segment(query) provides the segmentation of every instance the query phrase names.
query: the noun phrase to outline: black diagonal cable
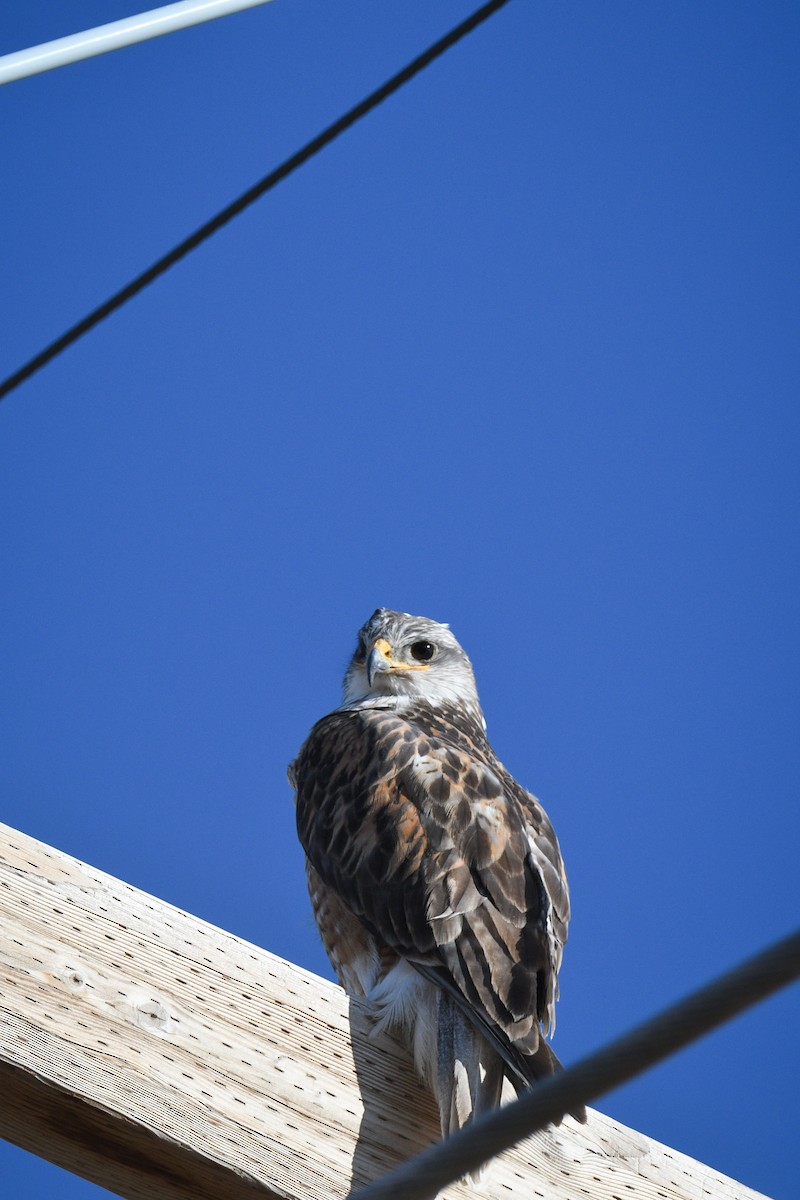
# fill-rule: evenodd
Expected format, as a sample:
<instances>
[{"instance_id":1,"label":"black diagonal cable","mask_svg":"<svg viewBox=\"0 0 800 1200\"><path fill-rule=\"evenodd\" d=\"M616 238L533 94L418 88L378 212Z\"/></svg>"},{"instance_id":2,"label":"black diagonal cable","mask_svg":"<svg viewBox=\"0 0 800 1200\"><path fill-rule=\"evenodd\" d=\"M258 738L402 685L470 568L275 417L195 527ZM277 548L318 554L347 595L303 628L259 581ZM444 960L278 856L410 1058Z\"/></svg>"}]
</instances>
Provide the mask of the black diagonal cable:
<instances>
[{"instance_id":1,"label":"black diagonal cable","mask_svg":"<svg viewBox=\"0 0 800 1200\"><path fill-rule=\"evenodd\" d=\"M375 108L432 62L506 4L509 0L490 0L427 49L392 77L236 199L116 293L69 329L15 372L0 383L0 400L156 279L359 120Z\"/></svg>"},{"instance_id":2,"label":"black diagonal cable","mask_svg":"<svg viewBox=\"0 0 800 1200\"><path fill-rule=\"evenodd\" d=\"M433 1200L436 1194L502 1151L631 1078L800 977L800 930L783 939L564 1071L543 1080L517 1100L480 1118L362 1189L352 1192L349 1200Z\"/></svg>"}]
</instances>

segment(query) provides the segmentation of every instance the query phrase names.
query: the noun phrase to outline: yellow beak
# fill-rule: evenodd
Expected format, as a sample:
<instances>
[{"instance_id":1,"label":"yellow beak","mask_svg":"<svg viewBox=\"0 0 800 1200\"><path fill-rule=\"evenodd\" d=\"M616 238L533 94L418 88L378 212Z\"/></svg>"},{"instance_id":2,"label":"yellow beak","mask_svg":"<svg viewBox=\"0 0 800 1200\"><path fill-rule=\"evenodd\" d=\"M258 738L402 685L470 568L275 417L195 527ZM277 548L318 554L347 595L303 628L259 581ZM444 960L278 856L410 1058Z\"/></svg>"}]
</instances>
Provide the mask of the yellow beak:
<instances>
[{"instance_id":1,"label":"yellow beak","mask_svg":"<svg viewBox=\"0 0 800 1200\"><path fill-rule=\"evenodd\" d=\"M395 672L417 670L428 670L428 664L420 663L406 663L398 661L394 658L392 646L385 638L378 638L374 643L367 657L366 667L369 685L371 688L376 674L387 672Z\"/></svg>"}]
</instances>

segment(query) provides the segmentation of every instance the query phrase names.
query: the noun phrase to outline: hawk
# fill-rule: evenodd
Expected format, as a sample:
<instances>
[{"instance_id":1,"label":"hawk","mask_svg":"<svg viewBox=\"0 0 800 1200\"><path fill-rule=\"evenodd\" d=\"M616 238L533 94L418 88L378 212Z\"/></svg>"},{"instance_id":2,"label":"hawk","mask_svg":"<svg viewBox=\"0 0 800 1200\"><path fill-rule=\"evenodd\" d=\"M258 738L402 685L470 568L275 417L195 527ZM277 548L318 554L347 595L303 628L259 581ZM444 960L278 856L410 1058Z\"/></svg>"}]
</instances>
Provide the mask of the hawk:
<instances>
[{"instance_id":1,"label":"hawk","mask_svg":"<svg viewBox=\"0 0 800 1200\"><path fill-rule=\"evenodd\" d=\"M502 767L488 742L471 663L446 624L379 608L359 632L357 646L344 678L344 704L315 724L288 773L295 789L298 833L307 857L306 870L312 906L325 948L342 986L350 995L367 998L377 1029L392 1029L407 1044L419 1073L437 1099L444 1137L499 1102L506 1077L519 1093L562 1066L545 1040L554 1030L559 971L570 913L568 886L558 841L543 807Z\"/></svg>"}]
</instances>

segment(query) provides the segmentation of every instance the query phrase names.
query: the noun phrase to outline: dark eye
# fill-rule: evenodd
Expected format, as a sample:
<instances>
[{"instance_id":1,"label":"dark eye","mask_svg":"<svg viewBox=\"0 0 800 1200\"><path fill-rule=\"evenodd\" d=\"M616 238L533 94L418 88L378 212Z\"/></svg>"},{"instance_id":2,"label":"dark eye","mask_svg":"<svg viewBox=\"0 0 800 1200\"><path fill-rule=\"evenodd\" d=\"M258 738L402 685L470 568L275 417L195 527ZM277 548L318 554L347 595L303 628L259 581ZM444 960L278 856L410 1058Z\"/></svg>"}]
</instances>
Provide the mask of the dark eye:
<instances>
[{"instance_id":1,"label":"dark eye","mask_svg":"<svg viewBox=\"0 0 800 1200\"><path fill-rule=\"evenodd\" d=\"M412 644L410 648L410 653L413 659L419 662L428 662L433 658L436 652L436 646L430 642L422 640Z\"/></svg>"}]
</instances>

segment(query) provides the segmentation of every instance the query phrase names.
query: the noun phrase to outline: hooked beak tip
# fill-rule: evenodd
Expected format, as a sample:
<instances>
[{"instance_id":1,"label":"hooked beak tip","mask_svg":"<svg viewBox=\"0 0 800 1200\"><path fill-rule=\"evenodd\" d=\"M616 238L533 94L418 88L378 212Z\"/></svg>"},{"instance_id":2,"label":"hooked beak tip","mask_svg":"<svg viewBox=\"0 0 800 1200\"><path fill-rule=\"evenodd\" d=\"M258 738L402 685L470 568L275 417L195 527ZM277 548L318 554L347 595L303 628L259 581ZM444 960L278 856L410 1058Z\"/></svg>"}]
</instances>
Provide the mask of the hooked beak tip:
<instances>
[{"instance_id":1,"label":"hooked beak tip","mask_svg":"<svg viewBox=\"0 0 800 1200\"><path fill-rule=\"evenodd\" d=\"M376 675L391 669L391 647L385 639L379 638L368 653L366 661L366 670L369 687L372 688Z\"/></svg>"}]
</instances>

